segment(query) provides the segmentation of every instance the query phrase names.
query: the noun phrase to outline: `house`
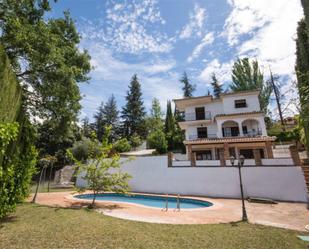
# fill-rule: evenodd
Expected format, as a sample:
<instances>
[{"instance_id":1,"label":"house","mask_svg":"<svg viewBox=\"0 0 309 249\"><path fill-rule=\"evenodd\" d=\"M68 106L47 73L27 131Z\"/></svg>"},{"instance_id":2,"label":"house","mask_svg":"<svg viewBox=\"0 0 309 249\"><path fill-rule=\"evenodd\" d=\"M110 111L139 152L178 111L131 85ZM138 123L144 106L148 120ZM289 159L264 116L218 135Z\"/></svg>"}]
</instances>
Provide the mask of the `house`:
<instances>
[{"instance_id":1,"label":"house","mask_svg":"<svg viewBox=\"0 0 309 249\"><path fill-rule=\"evenodd\" d=\"M238 158L240 154L248 158L273 158L272 144L276 137L268 137L264 120L264 114L261 110L259 100L259 91L244 91L242 92L221 94L219 98L215 98L211 96L192 97L174 100L176 107L179 111L184 112L184 121L178 123L180 128L185 131L185 139L186 153L189 161L194 156L198 160L227 160L232 156Z\"/></svg>"}]
</instances>

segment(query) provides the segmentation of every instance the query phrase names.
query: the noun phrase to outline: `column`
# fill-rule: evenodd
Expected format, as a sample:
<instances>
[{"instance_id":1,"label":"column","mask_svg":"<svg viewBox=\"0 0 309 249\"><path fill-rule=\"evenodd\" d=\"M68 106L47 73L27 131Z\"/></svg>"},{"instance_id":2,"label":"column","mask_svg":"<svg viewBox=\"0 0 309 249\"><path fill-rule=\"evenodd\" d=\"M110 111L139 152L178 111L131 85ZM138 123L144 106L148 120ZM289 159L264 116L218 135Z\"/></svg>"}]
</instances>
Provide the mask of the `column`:
<instances>
[{"instance_id":1,"label":"column","mask_svg":"<svg viewBox=\"0 0 309 249\"><path fill-rule=\"evenodd\" d=\"M172 167L173 165L172 166L173 158L173 153L172 152L168 152L168 167Z\"/></svg>"},{"instance_id":2,"label":"column","mask_svg":"<svg viewBox=\"0 0 309 249\"><path fill-rule=\"evenodd\" d=\"M187 157L190 162L191 159L191 155L192 157L191 153L192 155L192 146L193 145L189 144L187 146Z\"/></svg>"},{"instance_id":3,"label":"column","mask_svg":"<svg viewBox=\"0 0 309 249\"><path fill-rule=\"evenodd\" d=\"M220 148L219 150L219 154L220 164L222 166L226 166L226 162L224 154L224 149Z\"/></svg>"},{"instance_id":4,"label":"column","mask_svg":"<svg viewBox=\"0 0 309 249\"><path fill-rule=\"evenodd\" d=\"M191 166L195 167L196 165L196 154L194 151L191 155Z\"/></svg>"},{"instance_id":5,"label":"column","mask_svg":"<svg viewBox=\"0 0 309 249\"><path fill-rule=\"evenodd\" d=\"M262 164L262 162L261 158L260 149L253 149L253 152L255 161L255 165L257 166L261 166Z\"/></svg>"},{"instance_id":6,"label":"column","mask_svg":"<svg viewBox=\"0 0 309 249\"><path fill-rule=\"evenodd\" d=\"M274 158L273 153L272 147L272 143L271 141L267 141L265 142L267 153L267 157L268 159L272 159Z\"/></svg>"},{"instance_id":7,"label":"column","mask_svg":"<svg viewBox=\"0 0 309 249\"><path fill-rule=\"evenodd\" d=\"M229 160L230 158L229 150L229 146L228 143L224 143L224 158L225 160Z\"/></svg>"},{"instance_id":8,"label":"column","mask_svg":"<svg viewBox=\"0 0 309 249\"><path fill-rule=\"evenodd\" d=\"M299 166L301 165L300 157L299 156L297 147L295 145L291 145L289 149L290 149L290 153L293 161L294 163L294 165Z\"/></svg>"},{"instance_id":9,"label":"column","mask_svg":"<svg viewBox=\"0 0 309 249\"><path fill-rule=\"evenodd\" d=\"M242 122L238 122L239 132L239 136L242 136L240 137L244 136L242 126Z\"/></svg>"}]
</instances>

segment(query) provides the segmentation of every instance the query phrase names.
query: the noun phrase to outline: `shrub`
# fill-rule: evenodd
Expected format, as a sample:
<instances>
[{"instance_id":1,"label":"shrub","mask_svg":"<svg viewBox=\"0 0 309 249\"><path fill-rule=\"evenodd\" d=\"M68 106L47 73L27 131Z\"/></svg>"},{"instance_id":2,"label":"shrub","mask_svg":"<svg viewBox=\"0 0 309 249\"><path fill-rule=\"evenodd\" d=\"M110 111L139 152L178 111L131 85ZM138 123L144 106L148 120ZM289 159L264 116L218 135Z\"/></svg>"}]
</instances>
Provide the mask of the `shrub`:
<instances>
[{"instance_id":1,"label":"shrub","mask_svg":"<svg viewBox=\"0 0 309 249\"><path fill-rule=\"evenodd\" d=\"M157 149L156 150L159 154L163 154L167 152L167 146L168 148L166 137L165 139L165 134L160 130L156 130L158 131L154 131L148 135L147 140L147 141L149 148L153 149Z\"/></svg>"},{"instance_id":2,"label":"shrub","mask_svg":"<svg viewBox=\"0 0 309 249\"><path fill-rule=\"evenodd\" d=\"M141 140L140 136L139 136L136 134L135 134L130 137L130 141L129 141L131 146L134 148L135 148L141 145L142 144L142 140Z\"/></svg>"},{"instance_id":3,"label":"shrub","mask_svg":"<svg viewBox=\"0 0 309 249\"><path fill-rule=\"evenodd\" d=\"M131 150L131 146L127 139L125 138L123 138L119 140L114 143L113 148L115 150L118 152L126 152Z\"/></svg>"}]
</instances>

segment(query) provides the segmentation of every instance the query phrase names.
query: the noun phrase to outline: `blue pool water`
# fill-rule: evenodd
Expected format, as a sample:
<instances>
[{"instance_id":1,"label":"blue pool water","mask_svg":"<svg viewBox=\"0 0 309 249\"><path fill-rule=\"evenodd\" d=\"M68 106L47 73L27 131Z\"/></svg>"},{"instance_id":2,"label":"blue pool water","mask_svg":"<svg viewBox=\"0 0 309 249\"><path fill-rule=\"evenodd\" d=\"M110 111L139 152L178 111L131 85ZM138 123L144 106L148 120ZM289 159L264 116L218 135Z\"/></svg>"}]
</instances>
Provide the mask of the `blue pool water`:
<instances>
[{"instance_id":1,"label":"blue pool water","mask_svg":"<svg viewBox=\"0 0 309 249\"><path fill-rule=\"evenodd\" d=\"M110 193L106 193L104 194L99 194L96 196L96 200L107 201L119 202L123 202L139 204L152 207L161 208L165 208L166 202L166 197L157 196L137 195L129 195ZM211 203L206 201L184 198L180 198L180 209L204 208L214 205ZM168 208L172 209L177 207L177 198L173 197L168 197ZM93 200L93 194L82 194L80 195L76 195L75 198L82 199Z\"/></svg>"}]
</instances>

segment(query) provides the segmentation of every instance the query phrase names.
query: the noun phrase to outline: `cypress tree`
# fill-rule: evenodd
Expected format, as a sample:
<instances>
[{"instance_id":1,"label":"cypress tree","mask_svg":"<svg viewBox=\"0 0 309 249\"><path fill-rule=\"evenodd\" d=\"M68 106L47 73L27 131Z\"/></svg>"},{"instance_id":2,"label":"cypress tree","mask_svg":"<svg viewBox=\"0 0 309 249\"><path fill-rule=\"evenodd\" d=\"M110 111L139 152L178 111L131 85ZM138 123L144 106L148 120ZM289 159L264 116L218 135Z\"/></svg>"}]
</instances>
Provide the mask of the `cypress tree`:
<instances>
[{"instance_id":1,"label":"cypress tree","mask_svg":"<svg viewBox=\"0 0 309 249\"><path fill-rule=\"evenodd\" d=\"M222 86L217 79L215 73L213 73L211 77L212 77L212 81L211 83L213 90L213 95L217 98L219 98L220 95L223 91Z\"/></svg>"},{"instance_id":2,"label":"cypress tree","mask_svg":"<svg viewBox=\"0 0 309 249\"><path fill-rule=\"evenodd\" d=\"M166 116L165 121L165 131L166 137L168 144L168 150L174 149L173 148L173 136L174 132L175 122L174 116L172 111L171 102L169 99L167 102Z\"/></svg>"},{"instance_id":3,"label":"cypress tree","mask_svg":"<svg viewBox=\"0 0 309 249\"><path fill-rule=\"evenodd\" d=\"M193 85L190 83L187 75L186 72L184 72L182 78L180 80L181 83L183 83L183 87L182 88L183 92L183 96L186 97L192 97L193 95L194 90L195 92L196 87L197 86Z\"/></svg>"},{"instance_id":4,"label":"cypress tree","mask_svg":"<svg viewBox=\"0 0 309 249\"><path fill-rule=\"evenodd\" d=\"M126 104L122 110L121 117L123 120L123 128L122 126L124 136L128 138L134 134L144 137L145 135L144 122L145 124L145 109L143 105L141 87L136 74L132 78L129 86L129 90L127 92L126 100Z\"/></svg>"},{"instance_id":5,"label":"cypress tree","mask_svg":"<svg viewBox=\"0 0 309 249\"><path fill-rule=\"evenodd\" d=\"M309 48L308 29L304 19L299 22L297 31L296 48L296 66L295 66L297 78L298 86L298 90L300 99L301 113L300 118L301 116L302 125L304 129L305 140L305 144L308 155L309 153L309 107L308 103L309 97Z\"/></svg>"}]
</instances>

